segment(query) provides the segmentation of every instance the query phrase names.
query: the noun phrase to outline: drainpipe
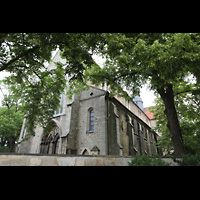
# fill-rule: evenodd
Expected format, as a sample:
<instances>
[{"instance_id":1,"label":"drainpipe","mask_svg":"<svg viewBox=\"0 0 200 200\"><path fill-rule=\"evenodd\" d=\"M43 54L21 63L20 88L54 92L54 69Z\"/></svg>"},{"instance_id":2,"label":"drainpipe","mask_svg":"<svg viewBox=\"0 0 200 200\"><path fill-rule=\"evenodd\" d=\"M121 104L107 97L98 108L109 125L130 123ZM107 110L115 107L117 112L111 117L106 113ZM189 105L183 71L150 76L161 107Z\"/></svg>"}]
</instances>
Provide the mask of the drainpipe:
<instances>
[{"instance_id":1,"label":"drainpipe","mask_svg":"<svg viewBox=\"0 0 200 200\"><path fill-rule=\"evenodd\" d=\"M109 126L108 121L109 117L108 106L109 97L108 99L108 92L105 97L106 97L107 101L107 149L108 147L107 151L108 155L110 154L109 147Z\"/></svg>"}]
</instances>

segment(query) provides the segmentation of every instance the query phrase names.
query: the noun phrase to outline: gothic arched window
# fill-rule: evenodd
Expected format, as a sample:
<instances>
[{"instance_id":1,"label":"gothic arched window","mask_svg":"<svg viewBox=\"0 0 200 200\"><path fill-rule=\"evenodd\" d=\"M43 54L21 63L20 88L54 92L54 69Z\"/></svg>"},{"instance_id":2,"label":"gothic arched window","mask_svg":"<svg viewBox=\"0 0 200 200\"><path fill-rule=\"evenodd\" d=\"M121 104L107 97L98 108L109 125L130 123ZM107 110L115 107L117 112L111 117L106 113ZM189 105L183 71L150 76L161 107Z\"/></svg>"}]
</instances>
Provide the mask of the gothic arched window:
<instances>
[{"instance_id":1,"label":"gothic arched window","mask_svg":"<svg viewBox=\"0 0 200 200\"><path fill-rule=\"evenodd\" d=\"M54 130L51 131L49 135L44 135L42 139L40 149L40 153L47 154L58 154L59 145L60 139L59 135L54 127Z\"/></svg>"},{"instance_id":2,"label":"gothic arched window","mask_svg":"<svg viewBox=\"0 0 200 200\"><path fill-rule=\"evenodd\" d=\"M90 132L94 131L94 109L91 109L90 112L90 116L89 127L89 131L92 131Z\"/></svg>"},{"instance_id":3,"label":"gothic arched window","mask_svg":"<svg viewBox=\"0 0 200 200\"><path fill-rule=\"evenodd\" d=\"M92 107L88 109L87 125L87 129L86 133L93 133L94 131L94 110Z\"/></svg>"}]
</instances>

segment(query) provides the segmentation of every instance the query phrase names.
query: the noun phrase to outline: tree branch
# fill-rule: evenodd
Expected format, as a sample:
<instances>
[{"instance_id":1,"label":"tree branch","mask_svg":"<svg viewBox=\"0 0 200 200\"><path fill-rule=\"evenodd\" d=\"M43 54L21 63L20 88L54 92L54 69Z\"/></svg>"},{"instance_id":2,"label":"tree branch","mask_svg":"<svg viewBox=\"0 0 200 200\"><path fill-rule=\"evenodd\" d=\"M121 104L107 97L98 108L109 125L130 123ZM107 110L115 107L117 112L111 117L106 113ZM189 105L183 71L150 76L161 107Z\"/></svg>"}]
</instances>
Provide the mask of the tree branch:
<instances>
[{"instance_id":1,"label":"tree branch","mask_svg":"<svg viewBox=\"0 0 200 200\"><path fill-rule=\"evenodd\" d=\"M185 91L178 92L175 94L173 95L175 96L179 95L179 94L191 92L197 91L198 90L190 89L189 90L185 90Z\"/></svg>"},{"instance_id":2,"label":"tree branch","mask_svg":"<svg viewBox=\"0 0 200 200\"><path fill-rule=\"evenodd\" d=\"M2 71L6 69L8 66L9 68L9 64L10 65L21 58L25 56L39 48L39 45L36 45L36 46L32 48L25 51L14 58L7 63L3 65L0 67L0 71Z\"/></svg>"},{"instance_id":3,"label":"tree branch","mask_svg":"<svg viewBox=\"0 0 200 200\"><path fill-rule=\"evenodd\" d=\"M108 77L104 75L100 75L96 74L98 75L94 74L91 74L90 76L103 78L108 80L109 81L115 82L116 80L122 77L130 75L135 75L139 72L131 72L133 73L128 72L128 73L118 75L118 76L114 78L112 77L113 78L109 77Z\"/></svg>"},{"instance_id":4,"label":"tree branch","mask_svg":"<svg viewBox=\"0 0 200 200\"><path fill-rule=\"evenodd\" d=\"M135 75L139 72L132 72L130 73L129 71L128 73L122 74L114 78L113 81L115 81L120 78L126 76L131 75Z\"/></svg>"}]
</instances>

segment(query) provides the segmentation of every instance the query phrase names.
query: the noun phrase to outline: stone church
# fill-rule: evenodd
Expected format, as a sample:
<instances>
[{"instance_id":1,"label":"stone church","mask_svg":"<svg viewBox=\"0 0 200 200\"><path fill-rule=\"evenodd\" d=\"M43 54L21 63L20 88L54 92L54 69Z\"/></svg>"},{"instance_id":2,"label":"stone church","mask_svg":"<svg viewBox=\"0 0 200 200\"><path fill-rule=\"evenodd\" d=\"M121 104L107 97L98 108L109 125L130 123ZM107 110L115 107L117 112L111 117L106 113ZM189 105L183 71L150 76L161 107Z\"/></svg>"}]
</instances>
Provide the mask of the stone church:
<instances>
[{"instance_id":1,"label":"stone church","mask_svg":"<svg viewBox=\"0 0 200 200\"><path fill-rule=\"evenodd\" d=\"M41 127L37 127L35 130L35 136L31 136L28 140L23 141L23 139L27 133L25 127L26 119L23 123L18 144L17 153L53 154L91 155L115 155L128 156L137 154L141 155L145 154L152 155L157 153L161 155L161 152L157 145L157 140L158 134L151 129L153 124L151 119L145 114L142 104L141 98L137 97L133 100L129 102L123 98L119 97L109 97L109 92L107 87L95 86L90 85L90 89L86 91L81 91L80 95L73 95L72 100L69 100L67 96L63 94L60 101L61 107L56 111L52 117L53 129L48 135L43 135L43 131ZM57 52L54 58L54 62L63 61ZM53 62L49 64L49 69L55 67Z\"/></svg>"}]
</instances>

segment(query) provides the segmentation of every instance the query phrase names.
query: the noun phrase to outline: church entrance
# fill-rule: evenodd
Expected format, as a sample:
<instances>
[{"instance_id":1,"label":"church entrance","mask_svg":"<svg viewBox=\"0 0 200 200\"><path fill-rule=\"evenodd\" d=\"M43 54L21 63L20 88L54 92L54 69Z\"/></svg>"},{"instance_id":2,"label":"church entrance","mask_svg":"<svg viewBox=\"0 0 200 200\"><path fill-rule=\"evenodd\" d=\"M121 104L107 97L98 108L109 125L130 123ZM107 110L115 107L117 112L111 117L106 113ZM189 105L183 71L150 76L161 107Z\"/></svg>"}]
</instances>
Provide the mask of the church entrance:
<instances>
[{"instance_id":1,"label":"church entrance","mask_svg":"<svg viewBox=\"0 0 200 200\"><path fill-rule=\"evenodd\" d=\"M43 154L58 154L60 141L60 132L58 127L54 124L52 131L49 134L43 135L42 140L40 146L40 153Z\"/></svg>"}]
</instances>

